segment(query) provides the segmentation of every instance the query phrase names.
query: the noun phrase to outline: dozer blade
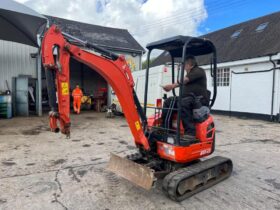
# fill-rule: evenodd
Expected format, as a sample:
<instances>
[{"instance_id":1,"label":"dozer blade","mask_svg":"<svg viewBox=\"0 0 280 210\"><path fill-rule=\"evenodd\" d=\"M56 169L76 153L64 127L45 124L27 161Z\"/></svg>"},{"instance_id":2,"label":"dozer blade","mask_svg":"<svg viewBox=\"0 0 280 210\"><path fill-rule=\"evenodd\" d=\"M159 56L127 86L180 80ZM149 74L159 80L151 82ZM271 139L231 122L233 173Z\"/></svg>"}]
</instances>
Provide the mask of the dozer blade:
<instances>
[{"instance_id":1,"label":"dozer blade","mask_svg":"<svg viewBox=\"0 0 280 210\"><path fill-rule=\"evenodd\" d=\"M123 158L111 153L111 155L109 163L107 167L108 170L122 177L139 186L147 190L150 190L153 184L154 180L154 171L149 168L134 162L125 158Z\"/></svg>"}]
</instances>

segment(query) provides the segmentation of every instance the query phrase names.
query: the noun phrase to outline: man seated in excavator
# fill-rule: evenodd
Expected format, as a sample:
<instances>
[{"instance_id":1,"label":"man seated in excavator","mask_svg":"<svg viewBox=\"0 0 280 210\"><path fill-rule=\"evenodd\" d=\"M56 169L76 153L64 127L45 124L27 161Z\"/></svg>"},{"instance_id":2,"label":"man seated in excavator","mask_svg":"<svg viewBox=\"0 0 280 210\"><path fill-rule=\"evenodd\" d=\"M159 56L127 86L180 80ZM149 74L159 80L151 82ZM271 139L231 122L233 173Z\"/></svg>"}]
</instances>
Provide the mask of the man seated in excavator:
<instances>
[{"instance_id":1,"label":"man seated in excavator","mask_svg":"<svg viewBox=\"0 0 280 210\"><path fill-rule=\"evenodd\" d=\"M191 55L186 57L184 69L186 71L186 75L183 82L184 83L182 97L182 105L181 109L182 117L182 122L184 129L184 135L185 139L194 139L196 134L194 121L193 118L193 109L198 106L197 101L199 101L202 106L209 106L209 101L207 89L207 80L206 75L204 69L198 67L195 57ZM171 128L171 121L166 118L169 110L178 107L177 104L178 101L176 97L172 96L167 99L164 102L161 118L162 118L162 122L161 126L164 128ZM179 82L174 83L163 86L163 89L167 92L179 87Z\"/></svg>"},{"instance_id":2,"label":"man seated in excavator","mask_svg":"<svg viewBox=\"0 0 280 210\"><path fill-rule=\"evenodd\" d=\"M69 63L71 57L86 65L92 70L98 72L111 86L117 95L134 140L138 152L130 155L125 158L112 154L108 166L109 170L146 189L150 189L158 178L164 178L162 188L168 197L177 201L183 200L229 177L232 171L232 161L228 158L217 156L201 161L198 160L213 153L215 148L215 127L213 118L210 114L196 123L196 136L194 140L184 141L181 112L184 75L184 67L187 54L191 54L195 56L213 54L213 67L210 71L213 78L213 85L214 89L213 96L210 102L210 108L214 103L217 91L216 84L216 52L215 47L211 41L199 38L183 36L177 36L151 43L147 45L148 53L148 66L146 70L146 79L143 108L140 103L134 89L135 84L130 70L124 56L113 53L94 44L84 41L65 33L61 32L57 26L53 25L46 32L42 41L42 62L45 69L49 100L51 110L49 114L50 126L53 132L60 132L69 137L71 125L70 114L70 84ZM181 70L177 70L179 88L177 109L172 109L168 116L172 121L172 129L166 129L167 133L163 135L159 134L161 119L162 108L153 107L156 113L152 116L146 117L148 96L149 68L150 54L153 49L160 49L170 53L172 61L172 83L175 83L174 70L174 58L181 58ZM203 107L194 107L199 115ZM56 49L59 56L53 56ZM174 88L171 93L176 96Z\"/></svg>"}]
</instances>

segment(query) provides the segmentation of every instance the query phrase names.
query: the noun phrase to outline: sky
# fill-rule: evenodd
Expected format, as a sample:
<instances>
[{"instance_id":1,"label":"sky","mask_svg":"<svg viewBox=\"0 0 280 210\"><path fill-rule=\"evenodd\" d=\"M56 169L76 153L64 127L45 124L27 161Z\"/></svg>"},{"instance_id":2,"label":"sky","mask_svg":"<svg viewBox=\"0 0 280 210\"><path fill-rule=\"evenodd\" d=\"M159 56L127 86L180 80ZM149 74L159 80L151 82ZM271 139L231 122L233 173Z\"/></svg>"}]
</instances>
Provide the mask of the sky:
<instances>
[{"instance_id":1,"label":"sky","mask_svg":"<svg viewBox=\"0 0 280 210\"><path fill-rule=\"evenodd\" d=\"M179 35L197 36L208 33L242 22L272 13L280 10L280 0L47 0L15 0L22 3L40 13L44 14L97 25L127 29L144 48L147 43L172 36Z\"/></svg>"},{"instance_id":2,"label":"sky","mask_svg":"<svg viewBox=\"0 0 280 210\"><path fill-rule=\"evenodd\" d=\"M220 0L205 0L204 3L208 15L207 19L198 26L198 33L205 34L221 29L249 20L270 14L274 12L280 12L280 0Z\"/></svg>"}]
</instances>

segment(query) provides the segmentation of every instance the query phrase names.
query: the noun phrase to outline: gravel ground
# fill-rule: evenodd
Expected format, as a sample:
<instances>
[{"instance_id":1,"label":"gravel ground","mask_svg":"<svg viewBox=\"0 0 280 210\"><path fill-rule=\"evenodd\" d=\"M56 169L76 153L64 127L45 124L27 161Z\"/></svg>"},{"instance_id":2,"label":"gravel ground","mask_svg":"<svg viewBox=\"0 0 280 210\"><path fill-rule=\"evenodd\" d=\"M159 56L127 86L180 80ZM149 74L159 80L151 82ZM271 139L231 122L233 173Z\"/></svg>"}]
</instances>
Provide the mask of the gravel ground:
<instances>
[{"instance_id":1,"label":"gravel ground","mask_svg":"<svg viewBox=\"0 0 280 210\"><path fill-rule=\"evenodd\" d=\"M0 120L0 210L31 210L46 209L57 210L66 209L70 210L121 209L235 209L280 209L280 124L263 121L236 118L224 116L214 116L217 129L217 141L215 155L222 155L232 159L234 166L233 174L229 179L180 203L169 200L162 192L160 183L150 191L143 190L107 171L106 166L111 152L123 155L131 153L135 151L130 131L124 118L118 117L111 119L106 119L103 113L84 112L80 115L72 116L72 134L70 140L61 135L48 132L48 117L15 118L10 120Z\"/></svg>"}]
</instances>

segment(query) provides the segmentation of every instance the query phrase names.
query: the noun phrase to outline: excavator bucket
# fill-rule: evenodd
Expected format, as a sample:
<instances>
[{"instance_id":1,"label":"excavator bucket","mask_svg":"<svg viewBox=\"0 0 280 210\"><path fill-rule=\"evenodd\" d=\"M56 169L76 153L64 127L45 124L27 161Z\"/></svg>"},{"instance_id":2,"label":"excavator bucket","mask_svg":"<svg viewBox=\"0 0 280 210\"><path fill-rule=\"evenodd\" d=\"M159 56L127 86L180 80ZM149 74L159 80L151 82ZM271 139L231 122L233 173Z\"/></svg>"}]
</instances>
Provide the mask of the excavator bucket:
<instances>
[{"instance_id":1,"label":"excavator bucket","mask_svg":"<svg viewBox=\"0 0 280 210\"><path fill-rule=\"evenodd\" d=\"M122 177L139 186L147 190L150 190L155 180L154 177L154 171L149 168L122 157L116 155L111 153L111 155L109 163L107 167L108 170Z\"/></svg>"}]
</instances>

